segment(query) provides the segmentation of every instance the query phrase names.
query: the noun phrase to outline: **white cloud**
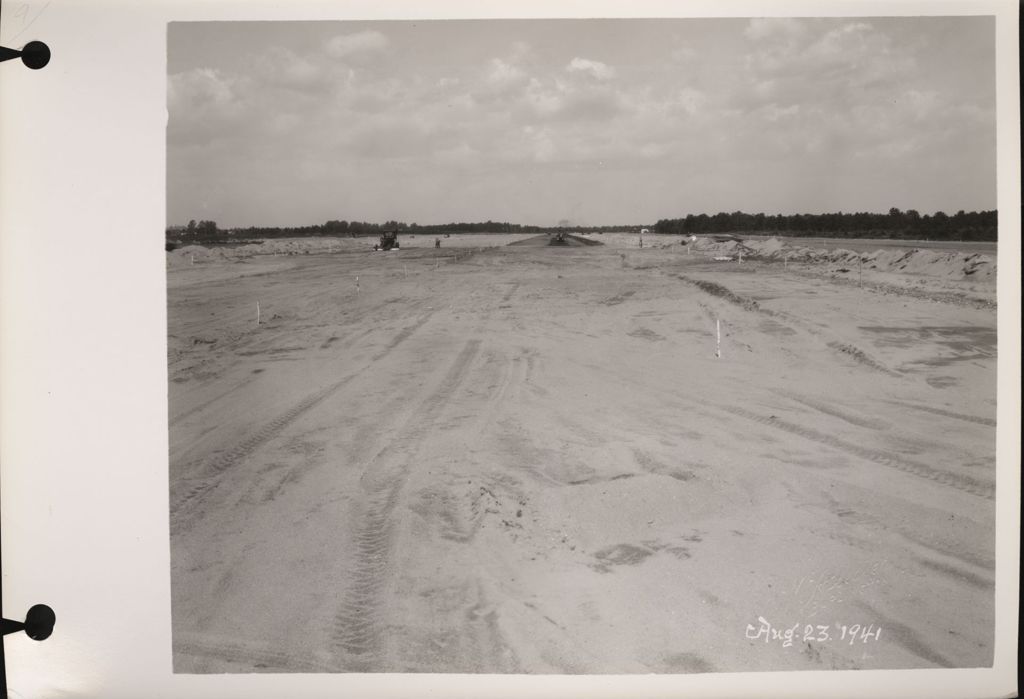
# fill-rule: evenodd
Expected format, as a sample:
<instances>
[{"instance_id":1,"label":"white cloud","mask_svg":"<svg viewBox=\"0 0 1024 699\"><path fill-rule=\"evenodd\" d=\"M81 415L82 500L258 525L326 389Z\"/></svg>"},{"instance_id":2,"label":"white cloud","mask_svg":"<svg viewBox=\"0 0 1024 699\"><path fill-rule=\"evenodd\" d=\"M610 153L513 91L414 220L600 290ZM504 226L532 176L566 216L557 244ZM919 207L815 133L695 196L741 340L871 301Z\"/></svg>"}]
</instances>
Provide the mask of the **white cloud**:
<instances>
[{"instance_id":1,"label":"white cloud","mask_svg":"<svg viewBox=\"0 0 1024 699\"><path fill-rule=\"evenodd\" d=\"M525 95L525 100L532 110L535 116L543 118L551 117L559 112L564 104L564 86L557 85L553 88L544 86L540 81L535 78L530 80Z\"/></svg>"},{"instance_id":2,"label":"white cloud","mask_svg":"<svg viewBox=\"0 0 1024 699\"><path fill-rule=\"evenodd\" d=\"M388 38L379 32L371 30L336 36L328 41L325 48L328 54L336 58L347 58L359 54L378 52L387 48L389 44Z\"/></svg>"},{"instance_id":3,"label":"white cloud","mask_svg":"<svg viewBox=\"0 0 1024 699\"><path fill-rule=\"evenodd\" d=\"M288 49L277 47L271 47L255 61L253 74L256 79L261 80L268 84L295 90L307 90L322 87L327 77L322 67Z\"/></svg>"},{"instance_id":4,"label":"white cloud","mask_svg":"<svg viewBox=\"0 0 1024 699\"><path fill-rule=\"evenodd\" d=\"M708 100L706 95L701 91L691 88L683 88L677 95L675 101L682 109L692 116L700 110L706 105Z\"/></svg>"},{"instance_id":5,"label":"white cloud","mask_svg":"<svg viewBox=\"0 0 1024 699\"><path fill-rule=\"evenodd\" d=\"M622 43L577 42L570 33L558 48L547 45L549 32L530 33L502 25L483 38L474 32L458 44L445 32L427 52L398 39L399 32L385 24L312 36L254 47L249 55L218 62L195 57L178 65L207 67L169 75L168 158L176 158L175 183L191 197L195 211L208 195L193 181L210 190L220 187L248 206L238 216L283 220L313 215L297 201L311 201L306 190L285 192L280 172L316 174L326 191L346 190L338 184L352 180L350 199L328 198L323 206L373 220L365 201L376 195L390 218L390 193L404 171L414 180L428 170L435 190L444 182L458 183L464 204L438 203L421 192L422 205L410 206L410 219L459 219L496 191L498 174L522 185L515 195L540 200L551 192L571 192L613 212L611 198L582 187L583 176L608 184L625 175L661 182L696 177L691 163L713 162L720 181L703 185L708 207L746 208L730 192L750 192L750 206L773 206L767 189L796 207L789 182L818 182L821 173L844 172L873 186L881 162L903 167L920 179L922 191L956 165L983 180L994 149L994 108L980 71L958 54L958 34L915 33L905 20L811 18L680 24L676 33L662 32L641 61L626 48L636 37L624 31ZM171 218L197 215L176 203ZM228 175L251 172L259 185ZM819 206L813 190L799 200ZM551 218L555 204L535 216ZM549 185L566 176L565 190ZM736 188L726 186L732 176L742 180ZM277 201L280 212L263 204Z\"/></svg>"},{"instance_id":6,"label":"white cloud","mask_svg":"<svg viewBox=\"0 0 1024 699\"><path fill-rule=\"evenodd\" d=\"M775 38L794 38L804 33L806 27L800 20L789 18L752 18L744 32L746 37L756 41Z\"/></svg>"},{"instance_id":7,"label":"white cloud","mask_svg":"<svg viewBox=\"0 0 1024 699\"><path fill-rule=\"evenodd\" d=\"M364 158L394 159L399 158L421 157L431 152L431 140L428 128L413 117L400 116L384 117L378 114L375 119L364 121L360 126L355 126L349 136L348 146L351 153Z\"/></svg>"},{"instance_id":8,"label":"white cloud","mask_svg":"<svg viewBox=\"0 0 1024 699\"><path fill-rule=\"evenodd\" d=\"M232 106L234 102L234 94L228 81L219 70L207 68L198 68L186 72L170 75L168 82L168 106L172 116L180 115L197 110L222 111Z\"/></svg>"},{"instance_id":9,"label":"white cloud","mask_svg":"<svg viewBox=\"0 0 1024 699\"><path fill-rule=\"evenodd\" d=\"M670 53L671 60L678 63L689 63L697 57L697 53L695 49L687 45L680 45L673 49Z\"/></svg>"},{"instance_id":10,"label":"white cloud","mask_svg":"<svg viewBox=\"0 0 1024 699\"><path fill-rule=\"evenodd\" d=\"M463 141L450 147L438 149L434 152L434 156L439 164L460 167L465 167L478 164L481 158L481 152L476 148Z\"/></svg>"},{"instance_id":11,"label":"white cloud","mask_svg":"<svg viewBox=\"0 0 1024 699\"><path fill-rule=\"evenodd\" d=\"M784 107L780 107L774 103L766 106L759 110L762 116L767 120L771 122L777 122L788 117L796 116L800 111L800 106L795 104Z\"/></svg>"},{"instance_id":12,"label":"white cloud","mask_svg":"<svg viewBox=\"0 0 1024 699\"><path fill-rule=\"evenodd\" d=\"M505 89L526 83L526 74L521 68L514 64L503 60L499 58L494 58L489 63L489 68L486 77L486 81L490 86L500 89Z\"/></svg>"},{"instance_id":13,"label":"white cloud","mask_svg":"<svg viewBox=\"0 0 1024 699\"><path fill-rule=\"evenodd\" d=\"M861 22L847 24L827 32L808 49L806 58L831 59L838 57L847 58L851 52L856 55L872 49L881 48L878 44L880 37L874 34L871 25Z\"/></svg>"},{"instance_id":14,"label":"white cloud","mask_svg":"<svg viewBox=\"0 0 1024 699\"><path fill-rule=\"evenodd\" d=\"M512 45L511 60L514 62L520 62L526 60L532 52L532 48L527 42L521 41L515 41Z\"/></svg>"},{"instance_id":15,"label":"white cloud","mask_svg":"<svg viewBox=\"0 0 1024 699\"><path fill-rule=\"evenodd\" d=\"M637 152L643 159L654 160L664 157L670 153L671 149L669 145L664 143L647 142L641 145Z\"/></svg>"},{"instance_id":16,"label":"white cloud","mask_svg":"<svg viewBox=\"0 0 1024 699\"><path fill-rule=\"evenodd\" d=\"M614 69L602 62L584 58L574 57L566 67L566 71L587 74L599 80L607 80L612 78L616 75Z\"/></svg>"},{"instance_id":17,"label":"white cloud","mask_svg":"<svg viewBox=\"0 0 1024 699\"><path fill-rule=\"evenodd\" d=\"M554 160L556 156L556 147L554 142L546 130L533 135L530 139L530 147L528 151L529 154L535 162L542 163L550 162Z\"/></svg>"},{"instance_id":18,"label":"white cloud","mask_svg":"<svg viewBox=\"0 0 1024 699\"><path fill-rule=\"evenodd\" d=\"M805 20L797 30L773 20L770 25L750 24L747 32L763 38L743 58L743 78L731 88L728 102L748 112L772 103L781 104L819 105L825 109L841 113L866 102L890 100L902 91L901 85L914 80L918 71L911 47L894 41L885 31L863 21L837 23L823 20Z\"/></svg>"},{"instance_id":19,"label":"white cloud","mask_svg":"<svg viewBox=\"0 0 1024 699\"><path fill-rule=\"evenodd\" d=\"M931 90L925 91L911 90L906 93L905 98L913 115L916 120L925 120L935 115L938 110L946 107L940 102L938 92Z\"/></svg>"},{"instance_id":20,"label":"white cloud","mask_svg":"<svg viewBox=\"0 0 1024 699\"><path fill-rule=\"evenodd\" d=\"M186 144L196 144L205 143L210 139L230 133L234 125L244 118L245 112L241 98L237 92L237 80L229 77L220 71L209 68L199 68L168 76L168 141Z\"/></svg>"},{"instance_id":21,"label":"white cloud","mask_svg":"<svg viewBox=\"0 0 1024 699\"><path fill-rule=\"evenodd\" d=\"M566 98L563 106L558 115L560 118L567 119L588 121L593 120L608 120L622 113L624 106L622 97L619 92L600 86L591 89L577 90L570 93Z\"/></svg>"}]
</instances>

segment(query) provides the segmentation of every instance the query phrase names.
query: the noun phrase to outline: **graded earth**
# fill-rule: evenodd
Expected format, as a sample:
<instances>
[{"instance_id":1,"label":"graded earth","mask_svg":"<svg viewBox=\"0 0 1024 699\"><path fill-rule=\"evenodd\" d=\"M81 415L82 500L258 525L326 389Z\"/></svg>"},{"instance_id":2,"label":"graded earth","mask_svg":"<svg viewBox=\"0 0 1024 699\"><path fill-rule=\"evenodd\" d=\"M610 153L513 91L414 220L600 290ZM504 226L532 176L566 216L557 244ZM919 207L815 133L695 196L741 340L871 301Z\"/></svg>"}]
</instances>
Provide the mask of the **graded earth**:
<instances>
[{"instance_id":1,"label":"graded earth","mask_svg":"<svg viewBox=\"0 0 1024 699\"><path fill-rule=\"evenodd\" d=\"M506 245L530 236L452 236L435 249L433 236L401 237L401 251L372 252L372 240L269 241L243 248L185 248L168 253L170 485L174 666L175 672L683 673L727 671L984 667L993 661L996 366L995 253L860 246L856 252L810 250L793 241L681 243L679 237L621 235L587 235L597 246Z\"/></svg>"}]
</instances>

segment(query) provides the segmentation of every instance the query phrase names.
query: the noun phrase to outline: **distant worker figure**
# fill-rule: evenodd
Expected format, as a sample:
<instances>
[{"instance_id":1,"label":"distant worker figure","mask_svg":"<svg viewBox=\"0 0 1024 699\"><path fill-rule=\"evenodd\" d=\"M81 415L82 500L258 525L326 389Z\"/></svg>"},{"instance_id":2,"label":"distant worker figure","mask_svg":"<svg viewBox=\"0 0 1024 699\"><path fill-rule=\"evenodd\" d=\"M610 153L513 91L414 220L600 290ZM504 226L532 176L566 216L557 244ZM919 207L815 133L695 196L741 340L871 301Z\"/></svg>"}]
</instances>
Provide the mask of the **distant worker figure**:
<instances>
[{"instance_id":1,"label":"distant worker figure","mask_svg":"<svg viewBox=\"0 0 1024 699\"><path fill-rule=\"evenodd\" d=\"M435 248L440 248L441 246L441 239L438 237L436 237L435 240Z\"/></svg>"}]
</instances>

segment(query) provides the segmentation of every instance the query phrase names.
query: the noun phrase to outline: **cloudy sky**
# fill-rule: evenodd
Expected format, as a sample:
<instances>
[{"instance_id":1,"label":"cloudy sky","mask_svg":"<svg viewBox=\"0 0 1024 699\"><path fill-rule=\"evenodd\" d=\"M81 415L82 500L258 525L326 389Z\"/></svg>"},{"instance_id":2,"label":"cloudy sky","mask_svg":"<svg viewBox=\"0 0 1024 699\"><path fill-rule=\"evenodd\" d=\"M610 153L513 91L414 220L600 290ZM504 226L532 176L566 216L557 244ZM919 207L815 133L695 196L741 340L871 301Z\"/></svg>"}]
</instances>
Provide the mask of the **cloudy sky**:
<instances>
[{"instance_id":1,"label":"cloudy sky","mask_svg":"<svg viewBox=\"0 0 1024 699\"><path fill-rule=\"evenodd\" d=\"M491 220L546 225L565 219L583 225L646 223L703 212L806 213L916 209L922 212L992 209L996 206L994 20L986 17L918 18L617 20L553 20L171 23L168 32L168 224L182 224L193 218L216 220L222 227L314 224L330 219L432 223Z\"/></svg>"}]
</instances>

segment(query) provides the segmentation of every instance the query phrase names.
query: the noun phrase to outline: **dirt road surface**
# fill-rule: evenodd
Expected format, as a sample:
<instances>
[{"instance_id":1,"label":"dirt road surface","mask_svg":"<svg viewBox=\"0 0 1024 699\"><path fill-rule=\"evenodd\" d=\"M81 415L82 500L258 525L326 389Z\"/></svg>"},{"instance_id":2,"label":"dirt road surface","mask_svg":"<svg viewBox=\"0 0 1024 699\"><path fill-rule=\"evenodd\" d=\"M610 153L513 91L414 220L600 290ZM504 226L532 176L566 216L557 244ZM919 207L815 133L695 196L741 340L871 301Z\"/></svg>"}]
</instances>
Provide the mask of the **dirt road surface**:
<instances>
[{"instance_id":1,"label":"dirt road surface","mask_svg":"<svg viewBox=\"0 0 1024 699\"><path fill-rule=\"evenodd\" d=\"M169 270L170 488L174 670L187 673L238 672L677 673L757 670L976 667L991 665L993 649L996 336L994 304L956 301L945 279L942 295L906 294L875 279L866 285L801 272L796 264L716 263L679 250L572 247L429 248L387 253L356 251L178 264Z\"/></svg>"}]
</instances>

